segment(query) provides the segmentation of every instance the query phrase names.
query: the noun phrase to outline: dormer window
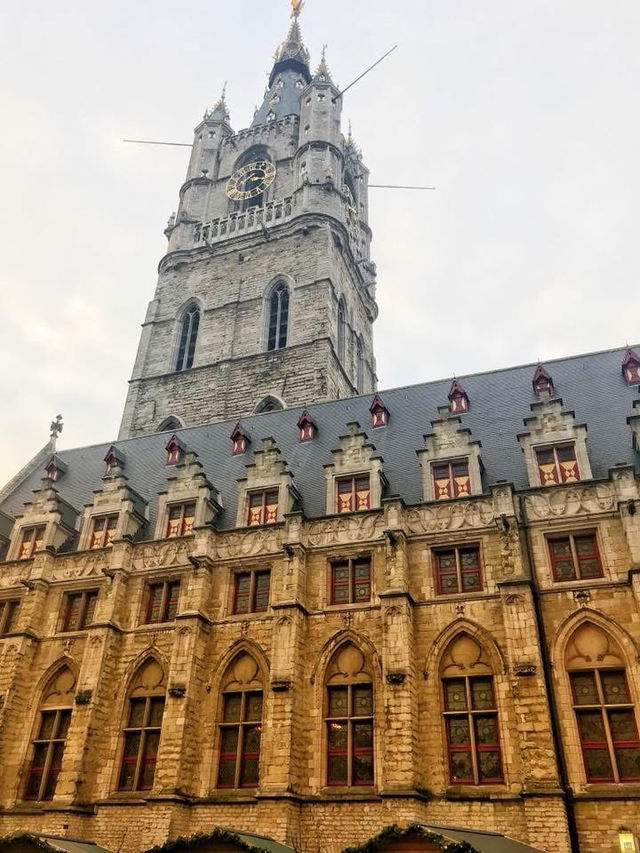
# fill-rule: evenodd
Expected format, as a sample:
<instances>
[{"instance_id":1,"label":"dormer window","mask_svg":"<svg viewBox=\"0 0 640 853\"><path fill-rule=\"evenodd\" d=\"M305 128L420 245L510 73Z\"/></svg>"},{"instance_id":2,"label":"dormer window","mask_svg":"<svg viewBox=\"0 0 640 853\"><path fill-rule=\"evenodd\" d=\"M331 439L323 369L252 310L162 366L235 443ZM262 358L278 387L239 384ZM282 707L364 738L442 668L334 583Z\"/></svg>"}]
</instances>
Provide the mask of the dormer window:
<instances>
[{"instance_id":1,"label":"dormer window","mask_svg":"<svg viewBox=\"0 0 640 853\"><path fill-rule=\"evenodd\" d=\"M311 417L307 411L302 413L297 425L299 430L299 441L302 442L311 441L315 437L316 427Z\"/></svg>"},{"instance_id":2,"label":"dormer window","mask_svg":"<svg viewBox=\"0 0 640 853\"><path fill-rule=\"evenodd\" d=\"M105 457L104 458L104 477L112 475L113 470L118 463L117 455L116 454L114 448L110 448Z\"/></svg>"},{"instance_id":3,"label":"dormer window","mask_svg":"<svg viewBox=\"0 0 640 853\"><path fill-rule=\"evenodd\" d=\"M343 513L366 510L370 509L371 503L371 497L370 478L369 474L348 477L342 477L337 479L337 509L338 513Z\"/></svg>"},{"instance_id":4,"label":"dormer window","mask_svg":"<svg viewBox=\"0 0 640 853\"><path fill-rule=\"evenodd\" d=\"M166 535L167 538L179 537L188 535L192 533L195 519L196 506L195 502L171 505L168 510L168 517Z\"/></svg>"},{"instance_id":5,"label":"dormer window","mask_svg":"<svg viewBox=\"0 0 640 853\"><path fill-rule=\"evenodd\" d=\"M238 422L231 435L232 449L233 455L241 455L246 451L248 444L248 437Z\"/></svg>"},{"instance_id":6,"label":"dormer window","mask_svg":"<svg viewBox=\"0 0 640 853\"><path fill-rule=\"evenodd\" d=\"M166 446L166 465L177 465L181 460L184 447L174 434Z\"/></svg>"},{"instance_id":7,"label":"dormer window","mask_svg":"<svg viewBox=\"0 0 640 853\"><path fill-rule=\"evenodd\" d=\"M469 408L469 399L467 394L463 387L455 380L452 383L448 396L449 402L449 409L452 414L466 413Z\"/></svg>"},{"instance_id":8,"label":"dormer window","mask_svg":"<svg viewBox=\"0 0 640 853\"><path fill-rule=\"evenodd\" d=\"M248 503L247 526L253 526L262 525L277 522L279 489L268 489L263 491L250 492L247 499Z\"/></svg>"},{"instance_id":9,"label":"dormer window","mask_svg":"<svg viewBox=\"0 0 640 853\"><path fill-rule=\"evenodd\" d=\"M94 517L92 531L89 546L90 549L94 549L105 548L112 544L116 531L118 520L118 514L113 515Z\"/></svg>"},{"instance_id":10,"label":"dormer window","mask_svg":"<svg viewBox=\"0 0 640 853\"><path fill-rule=\"evenodd\" d=\"M57 482L62 477L66 470L66 465L54 455L50 459L45 467L45 471L47 478L53 482Z\"/></svg>"},{"instance_id":11,"label":"dormer window","mask_svg":"<svg viewBox=\"0 0 640 853\"><path fill-rule=\"evenodd\" d=\"M434 485L435 499L437 500L461 497L470 495L470 481L468 460L456 460L433 464L432 469Z\"/></svg>"},{"instance_id":12,"label":"dormer window","mask_svg":"<svg viewBox=\"0 0 640 853\"><path fill-rule=\"evenodd\" d=\"M622 372L624 377L628 384L640 384L640 358L636 353L631 350L628 350L622 365Z\"/></svg>"},{"instance_id":13,"label":"dormer window","mask_svg":"<svg viewBox=\"0 0 640 853\"><path fill-rule=\"evenodd\" d=\"M576 482L580 480L580 475L576 458L575 449L573 444L562 445L535 449L541 485L545 486L566 483Z\"/></svg>"},{"instance_id":14,"label":"dormer window","mask_svg":"<svg viewBox=\"0 0 640 853\"><path fill-rule=\"evenodd\" d=\"M537 396L547 395L553 398L554 394L554 387L552 378L550 375L540 363L536 370L532 381L534 392Z\"/></svg>"},{"instance_id":15,"label":"dormer window","mask_svg":"<svg viewBox=\"0 0 640 853\"><path fill-rule=\"evenodd\" d=\"M371 426L375 428L384 426L388 423L389 413L387 409L379 396L376 394L370 407L371 421Z\"/></svg>"},{"instance_id":16,"label":"dormer window","mask_svg":"<svg viewBox=\"0 0 640 853\"><path fill-rule=\"evenodd\" d=\"M18 559L22 560L26 559L30 559L34 556L36 552L42 550L45 532L45 525L37 526L25 527L22 532L22 536L19 549Z\"/></svg>"}]
</instances>

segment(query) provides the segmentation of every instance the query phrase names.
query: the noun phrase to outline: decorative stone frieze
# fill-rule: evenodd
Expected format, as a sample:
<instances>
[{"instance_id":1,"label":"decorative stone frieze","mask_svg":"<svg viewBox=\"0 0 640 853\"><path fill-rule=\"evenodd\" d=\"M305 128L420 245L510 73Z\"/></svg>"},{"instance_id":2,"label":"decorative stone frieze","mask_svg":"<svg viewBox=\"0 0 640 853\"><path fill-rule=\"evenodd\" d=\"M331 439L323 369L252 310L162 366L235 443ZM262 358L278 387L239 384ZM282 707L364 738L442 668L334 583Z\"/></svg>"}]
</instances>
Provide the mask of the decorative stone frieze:
<instances>
[{"instance_id":1,"label":"decorative stone frieze","mask_svg":"<svg viewBox=\"0 0 640 853\"><path fill-rule=\"evenodd\" d=\"M326 507L327 515L332 515L338 512L337 480L346 476L368 475L370 484L369 508L374 509L381 507L382 493L387 484L383 468L383 460L376 452L375 445L368 441L367 435L361 428L358 422L347 423L347 434L340 436L340 448L332 451L333 462L325 466L326 484Z\"/></svg>"},{"instance_id":2,"label":"decorative stone frieze","mask_svg":"<svg viewBox=\"0 0 640 853\"><path fill-rule=\"evenodd\" d=\"M517 436L523 452L530 486L534 487L542 485L536 451L542 449L559 445L570 445L574 447L580 479L587 480L593 478L586 443L587 426L575 423L575 412L562 412L563 401L559 398L545 397L530 405L533 415L523 420L528 431Z\"/></svg>"},{"instance_id":3,"label":"decorative stone frieze","mask_svg":"<svg viewBox=\"0 0 640 853\"><path fill-rule=\"evenodd\" d=\"M426 502L437 499L435 479L433 468L435 463L466 463L468 472L465 476L465 482L460 485L460 496L482 495L482 465L480 455L481 442L471 440L471 430L461 426L461 419L453 414L448 406L438 408L440 419L432 421L433 432L424 435L425 447L417 452L422 470L423 498Z\"/></svg>"},{"instance_id":4,"label":"decorative stone frieze","mask_svg":"<svg viewBox=\"0 0 640 853\"><path fill-rule=\"evenodd\" d=\"M547 520L608 512L616 509L616 502L614 490L611 484L599 482L594 484L584 485L579 484L565 485L527 495L524 498L528 521Z\"/></svg>"}]
</instances>

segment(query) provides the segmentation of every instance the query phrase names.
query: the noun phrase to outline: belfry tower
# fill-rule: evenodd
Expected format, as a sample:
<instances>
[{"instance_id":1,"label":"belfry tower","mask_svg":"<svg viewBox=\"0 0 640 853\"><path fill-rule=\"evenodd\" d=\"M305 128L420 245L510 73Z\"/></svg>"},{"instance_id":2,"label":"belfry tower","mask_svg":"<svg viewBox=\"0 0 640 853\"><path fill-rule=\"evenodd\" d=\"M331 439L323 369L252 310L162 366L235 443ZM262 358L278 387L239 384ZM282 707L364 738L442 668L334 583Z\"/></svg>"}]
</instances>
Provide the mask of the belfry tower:
<instances>
[{"instance_id":1,"label":"belfry tower","mask_svg":"<svg viewBox=\"0 0 640 853\"><path fill-rule=\"evenodd\" d=\"M168 251L160 262L158 284L146 316L121 424L120 438L369 392L377 387L371 328L378 313L375 298L375 267L370 260L371 233L368 224L368 173L350 133L345 137L341 128L342 98L323 57L315 74L310 71L309 54L302 40L296 7L286 41L278 48L263 101L249 128L234 133L224 94L196 128L186 180L180 191L179 208L167 225Z\"/></svg>"}]
</instances>

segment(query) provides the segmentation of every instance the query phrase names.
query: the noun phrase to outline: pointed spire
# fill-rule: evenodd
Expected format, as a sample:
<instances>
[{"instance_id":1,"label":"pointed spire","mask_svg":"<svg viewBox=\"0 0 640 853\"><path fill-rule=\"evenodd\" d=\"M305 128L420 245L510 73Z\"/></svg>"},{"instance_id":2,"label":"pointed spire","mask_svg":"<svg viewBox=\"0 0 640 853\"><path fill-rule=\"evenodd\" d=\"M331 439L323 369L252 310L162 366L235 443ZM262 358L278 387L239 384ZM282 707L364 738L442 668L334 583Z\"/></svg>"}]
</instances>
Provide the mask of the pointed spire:
<instances>
[{"instance_id":1,"label":"pointed spire","mask_svg":"<svg viewBox=\"0 0 640 853\"><path fill-rule=\"evenodd\" d=\"M230 118L230 114L226 99L227 82L225 81L222 90L221 95L213 109L206 114L204 118L209 118L220 121L229 122Z\"/></svg>"},{"instance_id":2,"label":"pointed spire","mask_svg":"<svg viewBox=\"0 0 640 853\"><path fill-rule=\"evenodd\" d=\"M301 31L298 20L298 15L295 15L292 20L288 34L285 40L276 51L275 58L276 65L288 61L296 61L300 63L308 70L310 55L302 40Z\"/></svg>"},{"instance_id":3,"label":"pointed spire","mask_svg":"<svg viewBox=\"0 0 640 853\"><path fill-rule=\"evenodd\" d=\"M322 49L321 59L314 77L314 81L325 82L332 82L331 74L326 59L326 53L327 45L325 44Z\"/></svg>"}]
</instances>

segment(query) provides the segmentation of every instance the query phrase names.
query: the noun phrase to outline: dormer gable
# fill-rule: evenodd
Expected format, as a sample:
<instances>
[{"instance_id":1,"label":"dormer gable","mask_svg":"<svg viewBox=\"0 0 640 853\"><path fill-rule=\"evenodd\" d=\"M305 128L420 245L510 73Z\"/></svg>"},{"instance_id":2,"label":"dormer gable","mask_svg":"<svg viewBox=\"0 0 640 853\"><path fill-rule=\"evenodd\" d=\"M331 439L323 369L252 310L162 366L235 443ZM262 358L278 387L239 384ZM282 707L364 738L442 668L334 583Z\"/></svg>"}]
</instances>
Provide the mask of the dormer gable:
<instances>
[{"instance_id":1,"label":"dormer gable","mask_svg":"<svg viewBox=\"0 0 640 853\"><path fill-rule=\"evenodd\" d=\"M376 428L384 426L388 423L389 417L389 412L382 400L380 396L377 393L374 397L369 409L371 417L371 424L372 428Z\"/></svg>"},{"instance_id":2,"label":"dormer gable","mask_svg":"<svg viewBox=\"0 0 640 853\"><path fill-rule=\"evenodd\" d=\"M449 407L438 408L440 419L431 422L433 432L424 435L425 448L417 451L422 470L423 490L423 500L428 501L465 497L482 494L482 464L480 456L481 443L471 439L471 429L461 427L461 419L450 412Z\"/></svg>"},{"instance_id":3,"label":"dormer gable","mask_svg":"<svg viewBox=\"0 0 640 853\"><path fill-rule=\"evenodd\" d=\"M232 455L241 455L247 450L250 439L248 435L243 428L240 422L238 422L235 427L230 437L232 444Z\"/></svg>"},{"instance_id":4,"label":"dormer gable","mask_svg":"<svg viewBox=\"0 0 640 853\"><path fill-rule=\"evenodd\" d=\"M7 555L7 560L31 558L38 550L50 548L57 550L70 540L75 534L75 528L78 512L74 507L61 497L48 478L44 478L40 489L34 491L34 497L32 501L25 503L23 513L16 518L11 541Z\"/></svg>"},{"instance_id":5,"label":"dormer gable","mask_svg":"<svg viewBox=\"0 0 640 853\"><path fill-rule=\"evenodd\" d=\"M376 451L375 445L368 441L368 436L361 428L359 422L352 422L347 425L347 433L340 437L340 448L332 451L333 462L325 466L327 489L326 500L327 514L333 514L379 508L387 482L383 468L383 459Z\"/></svg>"},{"instance_id":6,"label":"dormer gable","mask_svg":"<svg viewBox=\"0 0 640 853\"><path fill-rule=\"evenodd\" d=\"M288 469L287 464L281 457L281 453L272 437L262 438L261 449L254 452L253 461L246 466L246 477L239 481L238 504L236 522L238 527L259 525L283 521L285 515L293 510L300 501L300 496L295 486L293 476Z\"/></svg>"},{"instance_id":7,"label":"dormer gable","mask_svg":"<svg viewBox=\"0 0 640 853\"><path fill-rule=\"evenodd\" d=\"M156 525L156 538L160 539L189 534L195 528L211 525L222 511L222 502L217 488L207 479L202 466L194 452L186 451L182 461L177 463L173 472L168 478L166 491L159 493L158 513Z\"/></svg>"},{"instance_id":8,"label":"dormer gable","mask_svg":"<svg viewBox=\"0 0 640 853\"><path fill-rule=\"evenodd\" d=\"M583 424L575 424L575 412L562 412L563 401L559 398L546 398L531 404L532 415L524 420L527 431L517 436L524 455L530 487L573 482L585 479L591 479L592 475L586 444L587 427Z\"/></svg>"},{"instance_id":9,"label":"dormer gable","mask_svg":"<svg viewBox=\"0 0 640 853\"><path fill-rule=\"evenodd\" d=\"M640 384L640 357L633 350L629 349L626 352L622 365L622 374L628 384Z\"/></svg>"},{"instance_id":10,"label":"dormer gable","mask_svg":"<svg viewBox=\"0 0 640 853\"><path fill-rule=\"evenodd\" d=\"M555 393L553 381L551 376L546 370L542 364L538 364L532 380L533 389L536 396L540 398L547 397L553 397Z\"/></svg>"},{"instance_id":11,"label":"dormer gable","mask_svg":"<svg viewBox=\"0 0 640 853\"><path fill-rule=\"evenodd\" d=\"M45 468L45 475L52 483L58 481L63 477L67 470L67 465L55 454L53 454L46 463Z\"/></svg>"},{"instance_id":12,"label":"dormer gable","mask_svg":"<svg viewBox=\"0 0 640 853\"><path fill-rule=\"evenodd\" d=\"M455 414L459 414L467 412L469 409L469 398L464 388L454 379L448 394L449 406L450 413Z\"/></svg>"},{"instance_id":13,"label":"dormer gable","mask_svg":"<svg viewBox=\"0 0 640 853\"><path fill-rule=\"evenodd\" d=\"M317 430L316 426L308 411L306 409L301 415L298 421L297 425L299 432L299 441L302 442L312 441L315 437Z\"/></svg>"},{"instance_id":14,"label":"dormer gable","mask_svg":"<svg viewBox=\"0 0 640 853\"><path fill-rule=\"evenodd\" d=\"M169 440L165 446L166 454L165 464L168 466L178 465L184 457L185 451L185 446L181 440L174 434Z\"/></svg>"},{"instance_id":15,"label":"dormer gable","mask_svg":"<svg viewBox=\"0 0 640 853\"><path fill-rule=\"evenodd\" d=\"M112 444L104 458L104 468L103 477L109 477L115 468L123 469L125 466L125 459L124 454L113 445Z\"/></svg>"},{"instance_id":16,"label":"dormer gable","mask_svg":"<svg viewBox=\"0 0 640 853\"><path fill-rule=\"evenodd\" d=\"M94 501L88 504L84 508L78 551L107 547L114 541L126 537L134 537L146 521L146 502L129 484L117 460L110 465L110 473L103 477L104 486L94 492Z\"/></svg>"}]
</instances>

